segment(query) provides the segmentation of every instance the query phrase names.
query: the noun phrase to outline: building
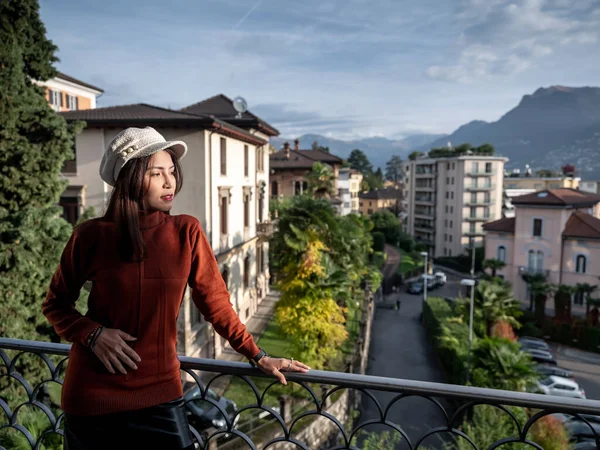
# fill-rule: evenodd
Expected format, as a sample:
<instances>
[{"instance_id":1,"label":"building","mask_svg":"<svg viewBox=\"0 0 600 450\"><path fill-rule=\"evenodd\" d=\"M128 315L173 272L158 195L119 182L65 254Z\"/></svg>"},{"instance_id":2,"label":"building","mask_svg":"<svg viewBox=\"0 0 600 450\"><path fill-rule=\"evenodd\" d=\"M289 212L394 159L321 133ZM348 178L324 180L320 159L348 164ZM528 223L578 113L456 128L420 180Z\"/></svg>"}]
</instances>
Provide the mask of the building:
<instances>
[{"instance_id":1,"label":"building","mask_svg":"<svg viewBox=\"0 0 600 450\"><path fill-rule=\"evenodd\" d=\"M308 190L308 184L307 175L312 169L315 162L320 162L331 167L334 174L334 188L337 193L338 189L339 170L344 161L340 158L327 152L320 150L301 150L299 147L299 139L294 140L294 148L292 149L287 141L282 150L270 154L270 187L269 194L272 199L280 199L292 197L296 195L301 195Z\"/></svg>"},{"instance_id":2,"label":"building","mask_svg":"<svg viewBox=\"0 0 600 450\"><path fill-rule=\"evenodd\" d=\"M98 214L103 212L112 189L97 176L100 160L105 148L115 135L129 126L153 126L169 140L183 140L188 146L188 152L184 161L184 187L173 206L173 214L185 213L198 218L210 242L231 295L231 303L243 322L251 318L269 289L268 254L268 234L273 230L269 219L269 201L267 188L269 180L268 142L275 129L259 119L250 117L237 126L227 121L222 107L218 112L224 118L167 109L145 104L136 104L62 113L67 120L86 120L87 126L75 139L76 162L75 169L64 175L69 179L71 188L79 190L82 207L94 207ZM180 352L191 356L216 357L221 353L226 343L206 323L186 292L180 316ZM217 96L220 100L227 101L225 96Z\"/></svg>"},{"instance_id":3,"label":"building","mask_svg":"<svg viewBox=\"0 0 600 450\"><path fill-rule=\"evenodd\" d=\"M402 198L402 190L398 188L385 188L383 189L375 190L359 194L359 205L361 214L369 216L378 211L385 210L389 210L393 212L397 215L400 213Z\"/></svg>"},{"instance_id":4,"label":"building","mask_svg":"<svg viewBox=\"0 0 600 450\"><path fill-rule=\"evenodd\" d=\"M62 73L58 72L58 75L53 79L42 82L35 82L39 85L45 87L45 96L52 108L59 112L92 109L96 108L96 102L98 97L102 95L104 91L102 89L81 81Z\"/></svg>"},{"instance_id":5,"label":"building","mask_svg":"<svg viewBox=\"0 0 600 450\"><path fill-rule=\"evenodd\" d=\"M338 190L338 197L340 201L340 210L337 212L341 215L347 215L352 213L356 214L360 213L359 195L363 178L362 173L353 169L347 168L339 169Z\"/></svg>"},{"instance_id":6,"label":"building","mask_svg":"<svg viewBox=\"0 0 600 450\"><path fill-rule=\"evenodd\" d=\"M581 181L579 188L580 190L591 193L600 193L600 181Z\"/></svg>"},{"instance_id":7,"label":"building","mask_svg":"<svg viewBox=\"0 0 600 450\"><path fill-rule=\"evenodd\" d=\"M507 265L497 273L512 283L514 295L523 301L529 298L528 286L522 278L522 274L540 272L546 274L548 283L574 285L580 283L599 284L600 268L600 195L583 192L573 189L562 188L542 191L513 198L516 213L514 218L505 218L485 224L485 258L502 260ZM574 303L583 303L582 299L575 296Z\"/></svg>"},{"instance_id":8,"label":"building","mask_svg":"<svg viewBox=\"0 0 600 450\"><path fill-rule=\"evenodd\" d=\"M527 167L525 173L522 175L519 169L515 169L504 177L504 194L503 217L514 217L515 212L512 203L512 199L516 197L543 190L564 188L577 189L580 187L581 179L573 176L534 176L531 169Z\"/></svg>"},{"instance_id":9,"label":"building","mask_svg":"<svg viewBox=\"0 0 600 450\"><path fill-rule=\"evenodd\" d=\"M483 234L482 223L502 217L504 164L508 160L504 157L476 155L465 155L456 157L424 158L405 162L405 196L408 207L405 230L418 241L426 244L432 257L457 256L462 254L473 245L483 245Z\"/></svg>"}]
</instances>

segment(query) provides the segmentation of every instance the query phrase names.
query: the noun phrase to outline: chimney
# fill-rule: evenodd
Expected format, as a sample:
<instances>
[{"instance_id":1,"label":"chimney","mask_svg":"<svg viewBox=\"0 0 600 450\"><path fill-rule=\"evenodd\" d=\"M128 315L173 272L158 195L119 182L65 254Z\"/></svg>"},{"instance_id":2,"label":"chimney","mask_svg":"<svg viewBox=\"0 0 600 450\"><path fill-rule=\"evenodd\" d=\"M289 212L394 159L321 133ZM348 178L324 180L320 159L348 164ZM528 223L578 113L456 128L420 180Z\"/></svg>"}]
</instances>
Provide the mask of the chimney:
<instances>
[{"instance_id":1,"label":"chimney","mask_svg":"<svg viewBox=\"0 0 600 450\"><path fill-rule=\"evenodd\" d=\"M294 148L297 152L299 149L299 140L297 137L294 141Z\"/></svg>"},{"instance_id":2,"label":"chimney","mask_svg":"<svg viewBox=\"0 0 600 450\"><path fill-rule=\"evenodd\" d=\"M290 149L290 145L289 142L285 142L284 145L285 158L289 160L291 155Z\"/></svg>"}]
</instances>

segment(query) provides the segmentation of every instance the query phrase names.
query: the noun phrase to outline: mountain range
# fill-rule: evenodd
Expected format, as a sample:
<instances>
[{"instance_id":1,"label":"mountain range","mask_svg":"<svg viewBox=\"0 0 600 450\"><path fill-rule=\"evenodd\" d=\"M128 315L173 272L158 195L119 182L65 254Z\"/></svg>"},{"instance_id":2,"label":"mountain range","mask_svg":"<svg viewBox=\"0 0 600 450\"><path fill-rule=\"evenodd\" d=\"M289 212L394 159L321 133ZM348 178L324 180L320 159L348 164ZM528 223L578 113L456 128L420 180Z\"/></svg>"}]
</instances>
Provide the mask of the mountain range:
<instances>
[{"instance_id":1,"label":"mountain range","mask_svg":"<svg viewBox=\"0 0 600 450\"><path fill-rule=\"evenodd\" d=\"M301 148L309 148L316 139L320 145L330 147L331 152L345 158L353 148L359 148L365 152L375 167L385 167L385 163L395 153L404 159L413 150L426 151L433 147L445 147L449 141L455 146L468 142L475 146L490 142L496 149L497 154L510 158L505 167L523 169L528 163L534 171L541 169L558 170L567 163L575 165L578 175L585 179L600 179L600 87L575 87L553 86L538 89L533 94L525 95L517 105L495 122L475 120L463 125L449 135L418 135L399 140L392 140L381 137L349 141L343 141L310 134L300 137ZM286 139L275 139L272 144L279 148Z\"/></svg>"}]
</instances>

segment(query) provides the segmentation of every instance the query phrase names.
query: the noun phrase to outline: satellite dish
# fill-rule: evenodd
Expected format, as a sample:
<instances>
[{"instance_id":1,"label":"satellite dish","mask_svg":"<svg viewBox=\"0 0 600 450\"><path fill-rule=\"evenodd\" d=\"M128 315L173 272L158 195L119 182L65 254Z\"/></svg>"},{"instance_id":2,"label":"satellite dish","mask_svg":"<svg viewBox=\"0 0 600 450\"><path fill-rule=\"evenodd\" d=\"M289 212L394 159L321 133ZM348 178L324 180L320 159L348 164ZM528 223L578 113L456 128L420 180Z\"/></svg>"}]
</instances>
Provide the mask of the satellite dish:
<instances>
[{"instance_id":1,"label":"satellite dish","mask_svg":"<svg viewBox=\"0 0 600 450\"><path fill-rule=\"evenodd\" d=\"M237 118L241 118L242 117L242 113L246 112L248 108L246 100L242 97L241 96L237 96L233 101L233 105L234 109L238 112L237 117Z\"/></svg>"}]
</instances>

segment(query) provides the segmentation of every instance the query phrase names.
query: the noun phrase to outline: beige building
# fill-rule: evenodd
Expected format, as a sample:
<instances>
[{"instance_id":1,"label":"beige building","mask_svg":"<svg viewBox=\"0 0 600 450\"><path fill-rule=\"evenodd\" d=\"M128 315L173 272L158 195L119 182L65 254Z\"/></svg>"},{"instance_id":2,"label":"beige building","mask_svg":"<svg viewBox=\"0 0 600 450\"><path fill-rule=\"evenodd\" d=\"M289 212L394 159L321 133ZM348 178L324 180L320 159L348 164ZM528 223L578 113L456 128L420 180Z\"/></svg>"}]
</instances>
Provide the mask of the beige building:
<instances>
[{"instance_id":1,"label":"beige building","mask_svg":"<svg viewBox=\"0 0 600 450\"><path fill-rule=\"evenodd\" d=\"M270 187L269 194L272 199L282 199L304 194L308 189L308 181L306 177L311 170L315 162L320 162L331 167L334 174L334 187L337 193L338 188L339 170L343 163L342 159L334 155L321 150L303 150L299 148L299 142L296 138L294 142L294 148L292 149L287 141L282 150L270 154Z\"/></svg>"},{"instance_id":2,"label":"beige building","mask_svg":"<svg viewBox=\"0 0 600 450\"><path fill-rule=\"evenodd\" d=\"M593 193L600 193L600 181L582 181L580 184L579 189L586 192Z\"/></svg>"},{"instance_id":3,"label":"beige building","mask_svg":"<svg viewBox=\"0 0 600 450\"><path fill-rule=\"evenodd\" d=\"M347 168L343 168L339 169L338 190L338 195L340 202L338 214L343 215L347 215L352 213L357 214L360 212L359 196L363 177L362 173L353 169Z\"/></svg>"},{"instance_id":4,"label":"beige building","mask_svg":"<svg viewBox=\"0 0 600 450\"><path fill-rule=\"evenodd\" d=\"M537 192L512 199L516 209L515 218L505 218L483 225L486 233L485 246L485 258L498 259L506 263L504 269L497 271L499 275L511 282L515 296L522 300L529 300L528 286L522 278L522 274L540 272L546 275L548 283L574 285L580 283L599 284L600 270L600 195L570 189L563 188ZM573 301L577 304L582 304L584 300L575 294Z\"/></svg>"},{"instance_id":5,"label":"beige building","mask_svg":"<svg viewBox=\"0 0 600 450\"><path fill-rule=\"evenodd\" d=\"M174 204L173 214L188 214L198 218L211 244L231 296L232 305L244 323L251 318L269 290L268 253L268 235L273 230L269 218L269 201L267 188L269 181L268 141L277 131L256 117L239 118L230 100L223 95L208 100L222 119L210 115L188 112L196 107L200 110L208 107L202 102L187 108L187 112L176 111L145 104L118 106L62 113L67 120L86 120L87 126L76 138L76 164L73 170L65 174L72 189L79 192L80 208L92 206L100 215L104 210L112 188L98 176L99 165L104 150L113 137L125 128L151 126L155 128L169 140L183 140L188 146L188 153L183 161L184 185ZM189 356L215 357L221 353L226 342L208 326L186 292L180 315L180 351ZM228 107L232 123L236 120L237 126L228 121Z\"/></svg>"},{"instance_id":6,"label":"beige building","mask_svg":"<svg viewBox=\"0 0 600 450\"><path fill-rule=\"evenodd\" d=\"M58 75L53 79L42 82L35 82L39 85L45 87L45 96L52 108L59 112L92 109L96 108L96 101L98 97L102 95L104 91L99 88L74 78L62 73L58 72Z\"/></svg>"},{"instance_id":7,"label":"beige building","mask_svg":"<svg viewBox=\"0 0 600 450\"><path fill-rule=\"evenodd\" d=\"M402 200L402 190L397 188L385 188L383 189L375 190L359 194L359 202L360 214L368 216L378 211L385 210L389 210L397 214L400 212Z\"/></svg>"},{"instance_id":8,"label":"beige building","mask_svg":"<svg viewBox=\"0 0 600 450\"><path fill-rule=\"evenodd\" d=\"M492 156L465 155L451 158L424 158L405 162L405 195L407 207L406 231L418 241L428 245L431 257L452 256L462 255L471 245L483 245L483 233L482 224L488 221L500 218L502 213L502 200L504 165L508 158Z\"/></svg>"}]
</instances>

